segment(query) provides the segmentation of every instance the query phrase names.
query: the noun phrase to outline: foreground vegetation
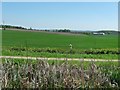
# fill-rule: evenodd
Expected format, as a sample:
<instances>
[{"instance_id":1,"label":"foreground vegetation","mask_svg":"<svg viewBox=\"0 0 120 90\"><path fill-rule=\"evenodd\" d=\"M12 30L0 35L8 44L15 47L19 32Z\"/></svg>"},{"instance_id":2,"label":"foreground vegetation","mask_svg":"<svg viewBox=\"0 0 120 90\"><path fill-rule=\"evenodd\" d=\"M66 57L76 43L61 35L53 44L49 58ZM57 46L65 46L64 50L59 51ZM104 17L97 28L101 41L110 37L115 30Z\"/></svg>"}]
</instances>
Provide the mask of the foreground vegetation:
<instances>
[{"instance_id":1,"label":"foreground vegetation","mask_svg":"<svg viewBox=\"0 0 120 90\"><path fill-rule=\"evenodd\" d=\"M76 89L85 88L109 88L120 89L120 67L118 62L98 62L90 61L92 62L76 61L67 61L67 59L64 61L59 61L37 60L29 60L3 59L3 65L2 72L3 70L2 88L43 88L48 89L59 88L63 89L64 88L72 88Z\"/></svg>"}]
</instances>

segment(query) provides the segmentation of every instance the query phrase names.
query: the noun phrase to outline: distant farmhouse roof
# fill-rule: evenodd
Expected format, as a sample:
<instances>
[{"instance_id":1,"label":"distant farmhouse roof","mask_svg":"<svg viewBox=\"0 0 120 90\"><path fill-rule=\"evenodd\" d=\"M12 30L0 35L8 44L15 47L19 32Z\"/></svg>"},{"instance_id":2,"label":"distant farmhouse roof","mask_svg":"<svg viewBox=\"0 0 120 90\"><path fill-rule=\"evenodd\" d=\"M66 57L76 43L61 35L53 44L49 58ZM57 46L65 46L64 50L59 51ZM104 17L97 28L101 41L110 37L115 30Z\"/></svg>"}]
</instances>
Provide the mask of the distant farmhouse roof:
<instances>
[{"instance_id":1,"label":"distant farmhouse roof","mask_svg":"<svg viewBox=\"0 0 120 90\"><path fill-rule=\"evenodd\" d=\"M98 33L94 32L93 35L105 35L105 33L101 32Z\"/></svg>"}]
</instances>

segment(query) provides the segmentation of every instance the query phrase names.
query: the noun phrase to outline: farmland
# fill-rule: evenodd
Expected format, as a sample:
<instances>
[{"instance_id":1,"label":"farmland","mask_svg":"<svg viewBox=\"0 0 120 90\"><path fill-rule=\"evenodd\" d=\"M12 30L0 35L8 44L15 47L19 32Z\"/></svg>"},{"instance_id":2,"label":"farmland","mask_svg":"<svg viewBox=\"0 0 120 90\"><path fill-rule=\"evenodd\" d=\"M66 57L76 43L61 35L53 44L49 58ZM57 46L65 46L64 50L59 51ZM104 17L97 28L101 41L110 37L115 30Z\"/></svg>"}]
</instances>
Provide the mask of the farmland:
<instances>
[{"instance_id":1,"label":"farmland","mask_svg":"<svg viewBox=\"0 0 120 90\"><path fill-rule=\"evenodd\" d=\"M105 59L109 60L118 59L119 52L118 49L118 36L116 35L103 35L105 36L97 35L89 35L83 34L77 35L63 34L40 32L19 31L13 30L3 30L2 33L2 52L3 56L20 56L43 57L50 58L48 57L55 58L65 58L65 60L51 60L43 59L45 60L39 59L33 60L29 58L25 59L12 59L8 58L2 59L3 66L2 64L1 68L3 73L2 84L1 83L2 88L30 88L49 89L58 88L56 89L73 88L77 89L84 88L112 88L119 89L120 85L120 71L119 62L111 62L113 61L105 62L98 62L100 61L95 62L92 60L97 59ZM90 62L84 61L85 57L91 60ZM72 44L73 46L72 50L70 49L69 44ZM74 58L82 58L79 60L74 60ZM69 58L73 59L70 61L68 61L68 57Z\"/></svg>"},{"instance_id":2,"label":"farmland","mask_svg":"<svg viewBox=\"0 0 120 90\"><path fill-rule=\"evenodd\" d=\"M118 19L118 7L118 3L114 2L103 3L103 2L71 2L68 0L64 2L24 2L2 2L2 19L0 27L0 86L0 90L35 90L33 89L40 90L85 90L116 90L120 90L120 50L119 43L120 35Z\"/></svg>"},{"instance_id":3,"label":"farmland","mask_svg":"<svg viewBox=\"0 0 120 90\"><path fill-rule=\"evenodd\" d=\"M69 49L69 45L70 43L73 44L73 48L78 49L83 49L98 48L98 49L101 48L118 48L118 36L116 35L110 35L100 36L96 36L90 35L92 36L86 35L72 36L68 35L70 36L62 35L52 34L40 32L30 32L14 31L5 30L2 32L3 38L3 46L8 46L6 47L13 46L19 46L17 47L21 46L25 47L26 45L26 41L28 46L28 47L39 48L43 48L47 47L52 48L60 48Z\"/></svg>"},{"instance_id":4,"label":"farmland","mask_svg":"<svg viewBox=\"0 0 120 90\"><path fill-rule=\"evenodd\" d=\"M60 57L79 58L92 58L111 59L118 59L118 53L119 55L118 46L118 35L111 35L113 34L101 36L102 35L88 35L84 34L76 35L70 35L58 34L42 32L33 32L17 31L7 30L3 30L2 33L2 38L3 40L2 45L3 49L2 53L3 55L22 56L34 56L39 57L37 56L44 57ZM71 43L73 47L72 51L70 51L69 43L70 45Z\"/></svg>"}]
</instances>

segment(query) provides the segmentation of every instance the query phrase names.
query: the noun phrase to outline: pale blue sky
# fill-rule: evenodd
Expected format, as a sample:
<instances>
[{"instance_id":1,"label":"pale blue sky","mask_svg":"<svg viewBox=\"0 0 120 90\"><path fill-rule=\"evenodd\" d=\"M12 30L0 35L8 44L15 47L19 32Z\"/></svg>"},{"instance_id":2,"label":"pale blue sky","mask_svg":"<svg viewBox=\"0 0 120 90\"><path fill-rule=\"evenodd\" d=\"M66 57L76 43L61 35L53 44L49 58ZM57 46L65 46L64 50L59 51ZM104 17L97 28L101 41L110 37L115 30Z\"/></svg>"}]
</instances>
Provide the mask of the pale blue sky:
<instances>
[{"instance_id":1,"label":"pale blue sky","mask_svg":"<svg viewBox=\"0 0 120 90\"><path fill-rule=\"evenodd\" d=\"M20 25L22 26L36 28L45 29L66 28L74 30L90 30L109 29L117 29L118 27L118 3L116 2L76 2L54 2L15 2L3 2L2 5L2 17L6 24L16 25Z\"/></svg>"}]
</instances>

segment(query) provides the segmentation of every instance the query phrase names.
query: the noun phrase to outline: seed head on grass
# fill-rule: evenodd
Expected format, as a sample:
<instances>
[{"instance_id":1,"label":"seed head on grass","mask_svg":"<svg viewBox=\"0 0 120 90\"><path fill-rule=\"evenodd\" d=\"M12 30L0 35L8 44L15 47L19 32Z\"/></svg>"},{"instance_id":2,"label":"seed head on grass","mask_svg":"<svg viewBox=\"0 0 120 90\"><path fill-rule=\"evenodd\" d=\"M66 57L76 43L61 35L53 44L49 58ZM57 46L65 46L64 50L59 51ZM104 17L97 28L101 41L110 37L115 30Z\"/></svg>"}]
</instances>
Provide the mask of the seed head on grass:
<instances>
[{"instance_id":1,"label":"seed head on grass","mask_svg":"<svg viewBox=\"0 0 120 90\"><path fill-rule=\"evenodd\" d=\"M85 67L84 69L84 62L80 62L81 64L82 65L69 64L68 61L66 61L62 63L59 63L56 67L56 63L51 64L44 60L40 60L34 61L37 63L21 64L15 64L17 63L13 61L12 64L8 59L4 62L2 70L3 72L2 87L4 88L15 87L32 88L69 88L76 88L74 89L81 88L88 88L86 87L92 88L96 88L113 87L119 87L116 81L115 81L112 83L111 84L110 75L107 75L105 71L104 73L104 70L107 70L106 67L97 66L94 62L91 62L86 69ZM112 70L115 70L115 68L119 68L115 66L114 67ZM29 59L28 61L30 61ZM99 67L101 68L98 68Z\"/></svg>"}]
</instances>

